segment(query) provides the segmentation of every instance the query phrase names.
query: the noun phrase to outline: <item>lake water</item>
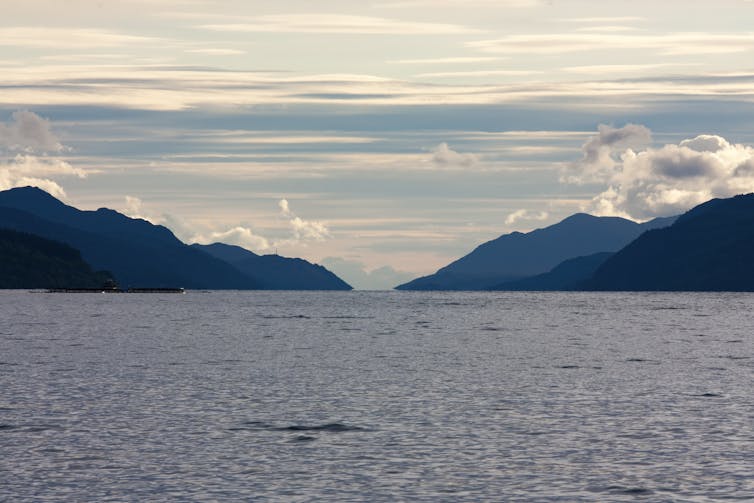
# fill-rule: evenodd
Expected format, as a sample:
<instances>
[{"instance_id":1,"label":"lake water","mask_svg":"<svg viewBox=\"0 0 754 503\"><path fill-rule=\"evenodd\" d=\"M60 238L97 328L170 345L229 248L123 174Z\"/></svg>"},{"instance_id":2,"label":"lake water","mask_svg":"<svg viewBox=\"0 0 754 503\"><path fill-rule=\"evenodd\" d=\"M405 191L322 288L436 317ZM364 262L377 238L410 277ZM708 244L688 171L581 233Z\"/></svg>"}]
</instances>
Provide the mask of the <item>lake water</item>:
<instances>
[{"instance_id":1,"label":"lake water","mask_svg":"<svg viewBox=\"0 0 754 503\"><path fill-rule=\"evenodd\" d=\"M683 501L754 500L754 294L431 293L389 292L304 293L298 292L190 292L185 295L137 294L57 294L0 292L0 501L460 501Z\"/></svg>"}]
</instances>

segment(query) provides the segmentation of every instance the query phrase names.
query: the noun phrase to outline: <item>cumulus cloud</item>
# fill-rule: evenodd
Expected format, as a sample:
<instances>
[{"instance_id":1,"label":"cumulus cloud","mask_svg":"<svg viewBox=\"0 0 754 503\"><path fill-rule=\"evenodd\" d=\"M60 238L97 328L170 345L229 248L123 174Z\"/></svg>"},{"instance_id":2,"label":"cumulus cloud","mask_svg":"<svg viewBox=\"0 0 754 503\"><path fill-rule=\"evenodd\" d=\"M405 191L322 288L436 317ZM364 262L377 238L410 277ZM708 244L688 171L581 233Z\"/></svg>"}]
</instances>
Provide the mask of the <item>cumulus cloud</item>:
<instances>
[{"instance_id":1,"label":"cumulus cloud","mask_svg":"<svg viewBox=\"0 0 754 503\"><path fill-rule=\"evenodd\" d=\"M286 199L281 199L278 203L281 216L288 221L290 232L289 237L265 237L254 232L249 226L239 225L223 230L202 231L193 233L181 232L181 234L191 236L188 241L204 244L219 242L237 245L259 253L268 252L280 246L288 246L304 244L308 241L323 241L331 236L328 227L322 222L305 220L296 215L292 210L289 203ZM141 209L140 201L136 198L127 198L127 203L134 205L133 209L137 211ZM183 228L188 228L187 224L179 222ZM167 222L164 215L159 221Z\"/></svg>"},{"instance_id":2,"label":"cumulus cloud","mask_svg":"<svg viewBox=\"0 0 754 503\"><path fill-rule=\"evenodd\" d=\"M236 245L255 251L263 251L271 249L270 241L264 237L255 234L249 227L237 226L225 231L215 232L194 236L192 241L202 244L209 244L219 242Z\"/></svg>"},{"instance_id":3,"label":"cumulus cloud","mask_svg":"<svg viewBox=\"0 0 754 503\"><path fill-rule=\"evenodd\" d=\"M505 220L505 224L510 226L520 221L541 221L545 220L549 217L548 213L543 211L539 212L536 212L523 209L520 209L513 212L507 216Z\"/></svg>"},{"instance_id":4,"label":"cumulus cloud","mask_svg":"<svg viewBox=\"0 0 754 503\"><path fill-rule=\"evenodd\" d=\"M407 282L416 277L416 274L396 270L390 266L384 266L373 269L368 269L364 263L356 260L350 260L339 257L327 257L321 261L321 264L334 272L357 290L389 290L400 284Z\"/></svg>"},{"instance_id":5,"label":"cumulus cloud","mask_svg":"<svg viewBox=\"0 0 754 503\"><path fill-rule=\"evenodd\" d=\"M614 154L627 148L639 148L651 144L651 131L643 125L628 124L620 128L615 128L601 123L598 128L598 134L589 138L582 146L583 156L581 160L570 165L562 177L565 182L578 184L600 182L611 176L619 166Z\"/></svg>"},{"instance_id":6,"label":"cumulus cloud","mask_svg":"<svg viewBox=\"0 0 754 503\"><path fill-rule=\"evenodd\" d=\"M304 220L294 214L290 208L289 202L285 199L281 199L278 204L283 217L287 219L292 230L294 239L298 241L310 240L323 241L330 236L330 231L324 222Z\"/></svg>"},{"instance_id":7,"label":"cumulus cloud","mask_svg":"<svg viewBox=\"0 0 754 503\"><path fill-rule=\"evenodd\" d=\"M125 205L124 212L128 215L133 217L137 217L141 213L141 209L143 204L142 200L136 197L127 195L125 197Z\"/></svg>"},{"instance_id":8,"label":"cumulus cloud","mask_svg":"<svg viewBox=\"0 0 754 503\"><path fill-rule=\"evenodd\" d=\"M593 199L590 210L597 214L625 216L641 220L680 213L711 198L726 197L754 191L754 147L731 143L719 136L706 134L657 148L650 147L636 151L621 140L596 156L592 155L594 145L601 145L602 129L599 134L585 143L582 161L571 166L569 181L581 181L577 171L581 168L586 179L596 181L598 173L603 176L602 182L608 187ZM638 138L647 139L639 126L633 126L634 134L625 131L613 137ZM593 159L598 159L597 163L610 168L595 171Z\"/></svg>"},{"instance_id":9,"label":"cumulus cloud","mask_svg":"<svg viewBox=\"0 0 754 503\"><path fill-rule=\"evenodd\" d=\"M66 198L65 191L55 179L59 177L73 177L84 178L88 175L85 170L73 166L67 162L58 158L49 156L48 154L67 150L52 131L49 121L30 111L15 111L8 123L0 123L0 153L10 156L0 162L0 190L21 186L36 186L59 198Z\"/></svg>"},{"instance_id":10,"label":"cumulus cloud","mask_svg":"<svg viewBox=\"0 0 754 503\"><path fill-rule=\"evenodd\" d=\"M171 213L162 213L151 208L137 197L126 194L121 212L130 217L142 219L157 225L167 226L180 240L189 243L210 244L220 242L240 246L258 253L263 253L271 250L276 245L272 241L256 233L249 226L239 225L221 230L204 228Z\"/></svg>"},{"instance_id":11,"label":"cumulus cloud","mask_svg":"<svg viewBox=\"0 0 754 503\"><path fill-rule=\"evenodd\" d=\"M45 153L58 152L65 149L53 132L49 121L30 111L17 111L12 114L11 120L8 124L0 123L0 148L13 152L36 153Z\"/></svg>"},{"instance_id":12,"label":"cumulus cloud","mask_svg":"<svg viewBox=\"0 0 754 503\"><path fill-rule=\"evenodd\" d=\"M10 188L29 185L38 187L59 198L66 198L65 190L52 178L60 176L72 176L80 178L85 178L87 174L84 170L74 167L62 160L28 155L18 154L0 165L0 190L6 190Z\"/></svg>"},{"instance_id":13,"label":"cumulus cloud","mask_svg":"<svg viewBox=\"0 0 754 503\"><path fill-rule=\"evenodd\" d=\"M447 143L441 143L431 151L432 153L430 160L435 167L470 167L474 165L478 162L478 157L470 153L462 154L450 148Z\"/></svg>"}]
</instances>

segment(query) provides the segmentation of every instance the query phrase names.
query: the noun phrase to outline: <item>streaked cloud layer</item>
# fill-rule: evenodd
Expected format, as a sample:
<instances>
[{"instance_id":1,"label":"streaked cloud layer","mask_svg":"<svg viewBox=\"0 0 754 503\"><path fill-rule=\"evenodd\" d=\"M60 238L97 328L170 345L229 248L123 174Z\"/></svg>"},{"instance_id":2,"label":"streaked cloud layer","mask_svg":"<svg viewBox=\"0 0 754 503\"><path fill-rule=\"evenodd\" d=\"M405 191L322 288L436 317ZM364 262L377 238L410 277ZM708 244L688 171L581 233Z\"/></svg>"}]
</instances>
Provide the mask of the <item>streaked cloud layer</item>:
<instances>
[{"instance_id":1,"label":"streaked cloud layer","mask_svg":"<svg viewBox=\"0 0 754 503\"><path fill-rule=\"evenodd\" d=\"M359 3L344 0L263 2L235 0L125 0L116 3L91 0L11 0L0 23L0 154L0 188L33 182L83 207L112 206L171 226L183 239L205 242L220 238L264 253L277 246L280 253L324 260L365 288L431 271L486 240L508 231L546 225L580 209L643 218L679 211L704 198L754 190L749 167L754 136L754 32L750 25L754 3L737 0L710 2L618 2L511 0L389 0Z\"/></svg>"}]
</instances>

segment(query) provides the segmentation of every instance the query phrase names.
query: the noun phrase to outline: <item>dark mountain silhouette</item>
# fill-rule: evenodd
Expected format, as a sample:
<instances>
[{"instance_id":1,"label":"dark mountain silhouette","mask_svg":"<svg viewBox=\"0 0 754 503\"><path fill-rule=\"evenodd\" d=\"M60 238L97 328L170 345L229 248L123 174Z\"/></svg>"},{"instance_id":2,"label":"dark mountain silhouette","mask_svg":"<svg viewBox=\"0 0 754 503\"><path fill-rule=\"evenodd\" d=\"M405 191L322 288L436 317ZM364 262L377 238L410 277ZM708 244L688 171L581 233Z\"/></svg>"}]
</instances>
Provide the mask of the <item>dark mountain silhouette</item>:
<instances>
[{"instance_id":1,"label":"dark mountain silhouette","mask_svg":"<svg viewBox=\"0 0 754 503\"><path fill-rule=\"evenodd\" d=\"M419 278L395 288L402 290L483 290L507 282L548 272L565 260L576 257L591 255L596 253L617 251L647 230L670 225L674 218L658 219L642 224L618 217L597 217L581 213L573 215L554 225L526 233L514 232L482 244L470 253L429 276Z\"/></svg>"},{"instance_id":2,"label":"dark mountain silhouette","mask_svg":"<svg viewBox=\"0 0 754 503\"><path fill-rule=\"evenodd\" d=\"M602 252L591 255L569 259L559 264L549 272L510 282L503 283L495 286L490 290L523 291L560 291L581 290L584 283L590 279L598 268L611 256L614 252Z\"/></svg>"},{"instance_id":3,"label":"dark mountain silhouette","mask_svg":"<svg viewBox=\"0 0 754 503\"><path fill-rule=\"evenodd\" d=\"M88 264L82 259L79 251L65 244L29 234L6 229L0 229L0 289L100 288L111 276L106 272L94 272Z\"/></svg>"},{"instance_id":4,"label":"dark mountain silhouette","mask_svg":"<svg viewBox=\"0 0 754 503\"><path fill-rule=\"evenodd\" d=\"M243 274L227 263L182 243L167 228L154 225L144 220L129 218L112 210L82 211L64 204L42 190L31 187L23 187L0 192L0 226L33 234L65 243L81 251L82 258L96 269L111 271L122 287L170 287L232 289L248 289L260 287L260 282Z\"/></svg>"},{"instance_id":5,"label":"dark mountain silhouette","mask_svg":"<svg viewBox=\"0 0 754 503\"><path fill-rule=\"evenodd\" d=\"M259 256L242 248L219 244L208 247L185 245L168 229L141 219L130 218L113 210L102 208L95 211L83 211L65 204L38 188L25 187L0 192L0 226L33 234L65 243L81 251L82 258L95 268L111 271L122 287L181 287L195 289L351 289L348 285L326 269L303 260L273 256Z\"/></svg>"},{"instance_id":6,"label":"dark mountain silhouette","mask_svg":"<svg viewBox=\"0 0 754 503\"><path fill-rule=\"evenodd\" d=\"M183 243L175 237L171 231L162 225L155 225L145 220L128 217L111 209L101 208L95 211L83 211L65 204L41 189L34 187L23 187L0 192L0 206L10 207L25 211L48 221L62 224L95 234L126 240L133 240L166 245L179 245Z\"/></svg>"},{"instance_id":7,"label":"dark mountain silhouette","mask_svg":"<svg viewBox=\"0 0 754 503\"><path fill-rule=\"evenodd\" d=\"M678 218L672 226L647 232L614 255L598 268L593 277L584 287L591 290L666 291L754 291L754 193L727 199L715 199L694 208Z\"/></svg>"},{"instance_id":8,"label":"dark mountain silhouette","mask_svg":"<svg viewBox=\"0 0 754 503\"><path fill-rule=\"evenodd\" d=\"M291 290L351 290L352 287L324 267L299 258L288 258L275 255L258 255L242 247L218 243L207 245L192 244L191 246L226 262L232 265L242 272L259 279L268 289Z\"/></svg>"}]
</instances>

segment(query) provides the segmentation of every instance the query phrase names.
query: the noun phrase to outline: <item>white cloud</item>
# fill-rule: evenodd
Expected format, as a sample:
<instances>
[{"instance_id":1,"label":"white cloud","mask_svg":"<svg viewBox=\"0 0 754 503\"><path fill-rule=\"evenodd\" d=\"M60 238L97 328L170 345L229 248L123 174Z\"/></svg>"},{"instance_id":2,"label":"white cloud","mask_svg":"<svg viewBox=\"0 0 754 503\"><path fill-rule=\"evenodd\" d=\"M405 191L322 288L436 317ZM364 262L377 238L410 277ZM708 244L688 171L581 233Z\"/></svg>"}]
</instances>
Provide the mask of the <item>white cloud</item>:
<instances>
[{"instance_id":1,"label":"white cloud","mask_svg":"<svg viewBox=\"0 0 754 503\"><path fill-rule=\"evenodd\" d=\"M0 123L0 148L13 156L0 162L0 190L29 185L38 187L59 198L66 198L65 190L53 179L60 177L74 177L83 178L87 177L87 171L73 166L64 160L47 156L47 152L58 152L66 149L52 132L48 121L29 111L16 111L13 115L9 124Z\"/></svg>"},{"instance_id":2,"label":"white cloud","mask_svg":"<svg viewBox=\"0 0 754 503\"><path fill-rule=\"evenodd\" d=\"M431 65L454 64L477 63L483 62L498 61L506 58L496 57L478 56L480 57L454 57L434 58L412 59L389 60L387 63L394 64L417 65Z\"/></svg>"},{"instance_id":3,"label":"white cloud","mask_svg":"<svg viewBox=\"0 0 754 503\"><path fill-rule=\"evenodd\" d=\"M716 33L692 32L694 33L672 33L661 35L637 34L579 33L511 35L497 39L468 42L466 46L488 53L517 54L549 54L604 50L628 50L647 49L657 51L662 55L690 55L746 52L754 48L754 33L743 32L726 34Z\"/></svg>"},{"instance_id":4,"label":"white cloud","mask_svg":"<svg viewBox=\"0 0 754 503\"><path fill-rule=\"evenodd\" d=\"M87 49L105 47L126 46L136 44L146 44L158 42L157 38L129 35L100 29L39 27L28 26L24 27L8 27L0 28L0 46L9 46L51 49L71 48L78 49Z\"/></svg>"},{"instance_id":5,"label":"white cloud","mask_svg":"<svg viewBox=\"0 0 754 503\"><path fill-rule=\"evenodd\" d=\"M73 166L62 160L53 158L41 157L30 155L17 154L10 162L6 163L5 167L10 170L22 176L44 177L57 176L72 176L80 178L86 178L87 171Z\"/></svg>"},{"instance_id":6,"label":"white cloud","mask_svg":"<svg viewBox=\"0 0 754 503\"><path fill-rule=\"evenodd\" d=\"M65 191L53 178L60 176L74 176L80 178L86 178L86 171L74 167L62 160L18 154L13 158L4 163L0 164L0 190L23 186L36 186L61 199L66 197Z\"/></svg>"},{"instance_id":7,"label":"white cloud","mask_svg":"<svg viewBox=\"0 0 754 503\"><path fill-rule=\"evenodd\" d=\"M431 23L406 21L377 17L336 14L324 14L313 13L309 14L265 15L233 23L221 23L200 25L199 27L207 30L223 32L255 32L288 33L347 34L365 35L370 34L407 35L440 34L446 35L475 33L479 30L453 24Z\"/></svg>"},{"instance_id":8,"label":"white cloud","mask_svg":"<svg viewBox=\"0 0 754 503\"><path fill-rule=\"evenodd\" d=\"M330 232L325 223L318 221L311 221L302 219L293 213L286 199L282 199L278 203L282 216L288 220L293 233L293 238L297 241L308 241L306 240L322 241L331 236Z\"/></svg>"},{"instance_id":9,"label":"white cloud","mask_svg":"<svg viewBox=\"0 0 754 503\"><path fill-rule=\"evenodd\" d=\"M159 218L145 216L143 208L143 201L139 198L134 196L126 195L124 198L125 204L121 212L122 213L132 218L143 219L155 224L161 224L161 219Z\"/></svg>"},{"instance_id":10,"label":"white cloud","mask_svg":"<svg viewBox=\"0 0 754 503\"><path fill-rule=\"evenodd\" d=\"M448 6L469 7L473 6L478 7L491 6L497 8L525 8L534 7L542 4L542 0L399 0L378 3L374 7L381 8L405 8L426 7L439 8L437 7Z\"/></svg>"},{"instance_id":11,"label":"white cloud","mask_svg":"<svg viewBox=\"0 0 754 503\"><path fill-rule=\"evenodd\" d=\"M63 188L57 183L49 179L45 179L25 177L15 177L3 168L0 168L0 190L5 190L17 187L33 186L39 188L60 199L66 199L66 194Z\"/></svg>"},{"instance_id":12,"label":"white cloud","mask_svg":"<svg viewBox=\"0 0 754 503\"><path fill-rule=\"evenodd\" d=\"M254 233L249 227L237 226L225 231L213 232L193 236L191 241L202 244L210 244L219 242L236 245L258 252L268 250L272 247L269 240Z\"/></svg>"},{"instance_id":13,"label":"white cloud","mask_svg":"<svg viewBox=\"0 0 754 503\"><path fill-rule=\"evenodd\" d=\"M567 22L583 24L584 23L619 23L626 22L641 21L645 20L645 18L634 16L616 16L614 17L590 17L570 18L566 18L560 19L560 21Z\"/></svg>"},{"instance_id":14,"label":"white cloud","mask_svg":"<svg viewBox=\"0 0 754 503\"><path fill-rule=\"evenodd\" d=\"M520 83L522 77L499 78L490 83L472 85L399 80L364 74L320 74L298 75L281 72L223 72L202 68L158 65L137 66L125 65L62 65L18 67L5 76L7 85L0 94L0 107L14 107L21 103L55 106L105 106L154 110L180 110L209 107L236 107L240 105L286 106L298 104L359 105L389 106L434 104L446 106L456 105L541 102L552 106L556 102L561 109L601 106L638 108L663 98L719 100L725 98L749 101L753 96L754 73L701 74L693 65L689 65L695 74L684 77L603 80L605 75L597 71L598 81L546 80L544 75L538 82ZM134 84L134 74L139 75L138 86Z\"/></svg>"},{"instance_id":15,"label":"white cloud","mask_svg":"<svg viewBox=\"0 0 754 503\"><path fill-rule=\"evenodd\" d=\"M613 154L617 151L627 148L638 148L647 145L651 142L651 131L642 125L628 124L620 128L615 128L601 123L598 128L598 134L589 138L582 146L583 156L581 160L570 165L562 177L562 182L582 184L586 183L601 182L613 175L618 163Z\"/></svg>"},{"instance_id":16,"label":"white cloud","mask_svg":"<svg viewBox=\"0 0 754 503\"><path fill-rule=\"evenodd\" d=\"M236 49L218 48L202 48L200 49L193 49L187 50L184 52L191 53L208 55L217 56L226 56L239 55L246 54L246 51Z\"/></svg>"},{"instance_id":17,"label":"white cloud","mask_svg":"<svg viewBox=\"0 0 754 503\"><path fill-rule=\"evenodd\" d=\"M280 246L288 246L302 245L309 241L322 241L331 236L329 230L323 222L303 220L293 213L287 200L282 198L278 204L281 214L288 222L290 233L289 237L281 237L275 238L258 234L247 225L243 224L223 229L209 229L197 230L196 225L185 222L170 215L163 215L159 218L147 219L155 223L160 223L172 229L177 235L185 237L185 241L203 244L208 244L219 242L237 245L259 253L269 252ZM142 211L141 200L127 196L127 205L138 213Z\"/></svg>"},{"instance_id":18,"label":"white cloud","mask_svg":"<svg viewBox=\"0 0 754 503\"><path fill-rule=\"evenodd\" d=\"M562 71L579 74L585 74L599 76L621 74L629 74L633 75L641 72L645 72L661 68L684 67L693 67L698 66L698 63L662 63L660 64L624 64L588 65L567 67L561 68Z\"/></svg>"},{"instance_id":19,"label":"white cloud","mask_svg":"<svg viewBox=\"0 0 754 503\"><path fill-rule=\"evenodd\" d=\"M414 76L418 78L448 78L471 77L487 77L502 76L515 77L536 75L543 73L539 71L519 70L481 70L477 71L467 71L420 73Z\"/></svg>"},{"instance_id":20,"label":"white cloud","mask_svg":"<svg viewBox=\"0 0 754 503\"><path fill-rule=\"evenodd\" d=\"M514 224L520 221L544 221L549 217L549 213L544 211L538 212L531 211L523 209L520 209L513 212L507 216L505 220L505 224L509 226Z\"/></svg>"},{"instance_id":21,"label":"white cloud","mask_svg":"<svg viewBox=\"0 0 754 503\"><path fill-rule=\"evenodd\" d=\"M725 197L754 191L754 147L731 143L717 135L702 135L674 144L668 144L658 148L647 148L637 151L629 148L625 141L605 142L600 133L584 145L584 156L581 163L587 178L595 181L596 175L600 173L607 188L592 200L590 210L600 215L620 215L641 220L662 216L678 214L712 198ZM591 163L595 144L599 153L598 162L611 168L595 171ZM615 137L629 138L635 136L629 131L611 130ZM633 132L639 132L641 127L632 125ZM575 170L579 164L571 165L571 170Z\"/></svg>"},{"instance_id":22,"label":"white cloud","mask_svg":"<svg viewBox=\"0 0 754 503\"><path fill-rule=\"evenodd\" d=\"M49 121L30 111L21 110L14 112L8 124L0 123L0 147L12 151L32 153L58 152L65 149L51 129Z\"/></svg>"},{"instance_id":23,"label":"white cloud","mask_svg":"<svg viewBox=\"0 0 754 503\"><path fill-rule=\"evenodd\" d=\"M576 29L577 32L629 32L638 31L639 29L635 27L628 26L622 25L600 25L596 26L588 26Z\"/></svg>"},{"instance_id":24,"label":"white cloud","mask_svg":"<svg viewBox=\"0 0 754 503\"><path fill-rule=\"evenodd\" d=\"M476 155L469 153L463 154L451 149L448 144L443 142L433 149L430 160L434 166L444 168L456 168L460 167L464 168L473 166L479 161Z\"/></svg>"}]
</instances>

